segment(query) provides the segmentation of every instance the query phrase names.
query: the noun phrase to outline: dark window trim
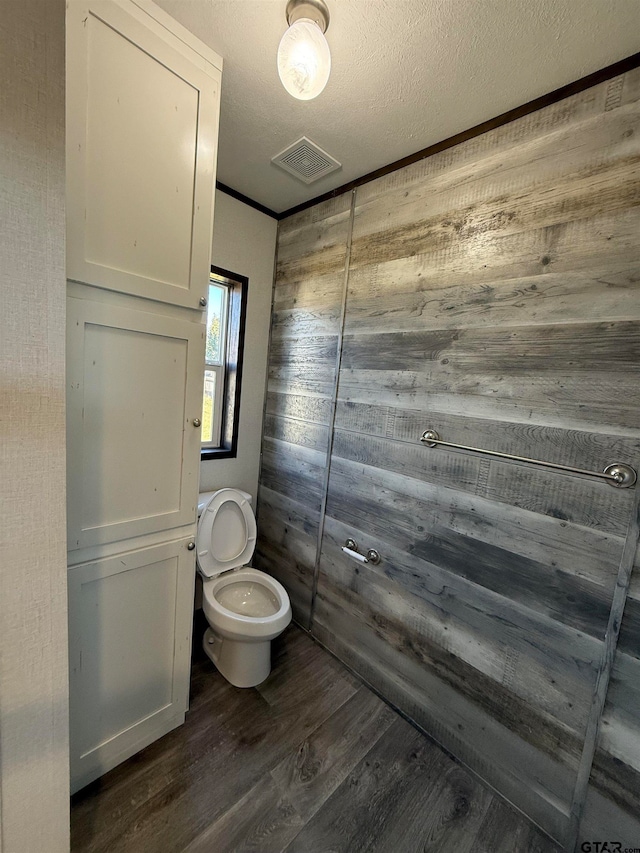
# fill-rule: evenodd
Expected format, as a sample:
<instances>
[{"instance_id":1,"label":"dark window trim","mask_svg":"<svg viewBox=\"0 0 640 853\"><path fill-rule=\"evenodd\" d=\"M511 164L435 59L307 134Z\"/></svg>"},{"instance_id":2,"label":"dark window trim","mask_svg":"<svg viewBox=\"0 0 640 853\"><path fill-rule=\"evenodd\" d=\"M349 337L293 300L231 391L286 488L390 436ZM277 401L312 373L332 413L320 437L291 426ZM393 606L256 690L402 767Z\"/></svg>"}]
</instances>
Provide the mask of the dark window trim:
<instances>
[{"instance_id":1,"label":"dark window trim","mask_svg":"<svg viewBox=\"0 0 640 853\"><path fill-rule=\"evenodd\" d=\"M248 278L237 273L212 265L211 272L227 279L232 283L230 289L228 331L225 358L225 382L223 394L222 444L220 448L201 447L201 461L217 459L236 458L238 438L243 361L244 351L248 294Z\"/></svg>"}]
</instances>

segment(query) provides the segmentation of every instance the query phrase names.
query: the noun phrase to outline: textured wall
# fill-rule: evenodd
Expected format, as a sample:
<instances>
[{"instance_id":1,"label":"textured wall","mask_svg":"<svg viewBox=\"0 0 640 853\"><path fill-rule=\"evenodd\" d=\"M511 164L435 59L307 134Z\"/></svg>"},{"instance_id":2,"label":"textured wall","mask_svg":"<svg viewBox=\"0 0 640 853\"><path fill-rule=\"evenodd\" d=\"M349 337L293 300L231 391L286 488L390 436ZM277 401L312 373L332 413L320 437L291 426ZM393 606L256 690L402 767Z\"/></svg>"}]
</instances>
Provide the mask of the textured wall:
<instances>
[{"instance_id":1,"label":"textured wall","mask_svg":"<svg viewBox=\"0 0 640 853\"><path fill-rule=\"evenodd\" d=\"M445 440L597 470L614 461L640 462L638 343L640 339L640 191L639 186L640 72L635 71L360 188L346 222L351 197L343 198L341 232L334 217L340 198L281 222L260 508L260 550L272 558L264 564L286 583L313 634L556 838L567 838L599 670L606 656L605 635L636 493L614 490L602 482L419 444L421 431L433 426ZM640 840L637 737L638 581L634 577L592 776L584 838L615 828L629 845ZM340 277L345 255L348 259L345 328L335 331L338 291L322 294L327 275ZM339 550L348 536L384 555L379 566L357 564ZM308 568L317 561L313 533L324 526L315 600ZM329 394L337 353L341 361L334 422ZM326 493L324 460L332 425L332 445Z\"/></svg>"},{"instance_id":2,"label":"textured wall","mask_svg":"<svg viewBox=\"0 0 640 853\"><path fill-rule=\"evenodd\" d=\"M255 498L257 491L259 464L259 452L266 378L265 363L267 355L277 227L276 220L217 190L216 195L212 252L212 264L247 277L249 282L238 445L238 458L205 461L201 463L200 491L210 490L231 486L248 491Z\"/></svg>"},{"instance_id":3,"label":"textured wall","mask_svg":"<svg viewBox=\"0 0 640 853\"><path fill-rule=\"evenodd\" d=\"M65 514L64 331L65 327L64 228L64 0L26 0L20 3L0 3L0 117L0 216L3 236L0 242L1 332L2 489L0 581L0 797L1 848L3 852L68 850L68 716Z\"/></svg>"}]
</instances>

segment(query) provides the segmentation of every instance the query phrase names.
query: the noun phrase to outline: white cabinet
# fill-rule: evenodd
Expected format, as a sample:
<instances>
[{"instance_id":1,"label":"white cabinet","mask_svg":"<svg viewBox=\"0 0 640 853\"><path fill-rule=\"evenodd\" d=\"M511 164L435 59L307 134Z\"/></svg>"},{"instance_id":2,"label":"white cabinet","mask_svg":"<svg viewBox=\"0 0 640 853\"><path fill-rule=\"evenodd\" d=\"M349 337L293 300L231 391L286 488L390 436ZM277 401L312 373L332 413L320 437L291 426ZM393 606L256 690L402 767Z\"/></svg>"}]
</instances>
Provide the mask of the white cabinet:
<instances>
[{"instance_id":1,"label":"white cabinet","mask_svg":"<svg viewBox=\"0 0 640 853\"><path fill-rule=\"evenodd\" d=\"M70 716L72 789L76 790L184 721L188 691L194 570L194 551L188 551L189 537L177 541L135 550L74 567L69 570Z\"/></svg>"},{"instance_id":2,"label":"white cabinet","mask_svg":"<svg viewBox=\"0 0 640 853\"><path fill-rule=\"evenodd\" d=\"M207 291L208 280L202 273L208 269L211 240L218 127L220 71L134 2L110 0L70 0L67 19L67 277L80 282L196 309Z\"/></svg>"},{"instance_id":3,"label":"white cabinet","mask_svg":"<svg viewBox=\"0 0 640 853\"><path fill-rule=\"evenodd\" d=\"M204 352L204 324L83 298L67 298L67 338L68 534L68 550L123 540L144 534L194 523L197 507L199 456L201 432L193 423L201 417Z\"/></svg>"},{"instance_id":4,"label":"white cabinet","mask_svg":"<svg viewBox=\"0 0 640 853\"><path fill-rule=\"evenodd\" d=\"M205 331L202 301L208 292L214 199L221 60L149 0L67 0L67 360L69 604L71 788L77 790L182 722L188 705L195 552L187 547L195 537L200 452Z\"/></svg>"}]
</instances>

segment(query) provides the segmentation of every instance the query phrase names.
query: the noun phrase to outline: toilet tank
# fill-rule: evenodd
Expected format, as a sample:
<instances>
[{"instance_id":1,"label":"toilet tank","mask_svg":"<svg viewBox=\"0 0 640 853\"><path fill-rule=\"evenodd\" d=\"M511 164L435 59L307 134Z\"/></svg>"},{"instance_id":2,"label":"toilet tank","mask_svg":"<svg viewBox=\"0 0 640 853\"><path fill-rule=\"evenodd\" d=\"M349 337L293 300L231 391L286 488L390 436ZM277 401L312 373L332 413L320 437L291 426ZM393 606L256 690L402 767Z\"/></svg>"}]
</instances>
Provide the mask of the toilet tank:
<instances>
[{"instance_id":1,"label":"toilet tank","mask_svg":"<svg viewBox=\"0 0 640 853\"><path fill-rule=\"evenodd\" d=\"M204 508L211 498L218 490L211 491L207 491L199 493L198 504L198 509L197 516L199 518ZM234 489L251 505L252 503L252 496L248 493L240 489Z\"/></svg>"}]
</instances>

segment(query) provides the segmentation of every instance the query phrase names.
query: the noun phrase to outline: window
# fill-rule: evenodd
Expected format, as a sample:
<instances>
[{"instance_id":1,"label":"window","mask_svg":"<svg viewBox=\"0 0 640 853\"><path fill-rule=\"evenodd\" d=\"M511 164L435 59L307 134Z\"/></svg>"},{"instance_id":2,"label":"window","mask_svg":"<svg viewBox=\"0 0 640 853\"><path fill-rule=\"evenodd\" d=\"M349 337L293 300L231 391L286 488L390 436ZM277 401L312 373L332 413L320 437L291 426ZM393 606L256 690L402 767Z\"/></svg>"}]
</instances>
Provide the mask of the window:
<instances>
[{"instance_id":1,"label":"window","mask_svg":"<svg viewBox=\"0 0 640 853\"><path fill-rule=\"evenodd\" d=\"M202 459L235 457L237 452L237 440L248 280L244 277L212 266L209 285L206 331L206 345L202 426L202 450L201 455Z\"/></svg>"}]
</instances>

